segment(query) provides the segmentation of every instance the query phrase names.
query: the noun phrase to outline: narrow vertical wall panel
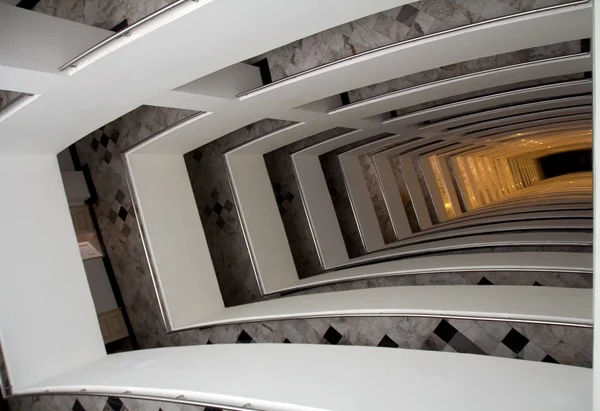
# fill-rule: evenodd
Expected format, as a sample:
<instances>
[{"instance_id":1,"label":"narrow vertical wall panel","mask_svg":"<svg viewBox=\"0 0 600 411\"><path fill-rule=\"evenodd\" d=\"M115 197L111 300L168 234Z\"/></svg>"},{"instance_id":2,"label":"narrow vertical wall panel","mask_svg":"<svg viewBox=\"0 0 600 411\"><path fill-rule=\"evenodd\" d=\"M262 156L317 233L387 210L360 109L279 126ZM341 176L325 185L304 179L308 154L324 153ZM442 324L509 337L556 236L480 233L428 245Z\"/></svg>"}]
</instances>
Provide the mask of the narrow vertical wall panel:
<instances>
[{"instance_id":1,"label":"narrow vertical wall panel","mask_svg":"<svg viewBox=\"0 0 600 411\"><path fill-rule=\"evenodd\" d=\"M437 180L433 171L433 169L427 158L420 157L420 160L425 179L439 222L443 222L448 221L448 213L444 205L444 201L442 197L441 192L437 184Z\"/></svg>"},{"instance_id":2,"label":"narrow vertical wall panel","mask_svg":"<svg viewBox=\"0 0 600 411\"><path fill-rule=\"evenodd\" d=\"M339 159L348 192L363 244L367 252L377 251L385 245L383 236L376 213L363 172L363 169L357 156L350 156L340 155Z\"/></svg>"},{"instance_id":3,"label":"narrow vertical wall panel","mask_svg":"<svg viewBox=\"0 0 600 411\"><path fill-rule=\"evenodd\" d=\"M412 161L411 157L401 157L400 161L402 169L402 173L404 177L408 191L412 201L417 219L422 230L430 228L432 224L425 201Z\"/></svg>"},{"instance_id":4,"label":"narrow vertical wall panel","mask_svg":"<svg viewBox=\"0 0 600 411\"><path fill-rule=\"evenodd\" d=\"M0 335L3 353L13 390L17 391L35 383L100 359L106 355L90 290L79 251L56 156L52 155L1 155L0 160L0 185L5 195L17 196L12 199L5 198L0 205L0 248L5 251L0 259Z\"/></svg>"},{"instance_id":5,"label":"narrow vertical wall panel","mask_svg":"<svg viewBox=\"0 0 600 411\"><path fill-rule=\"evenodd\" d=\"M317 249L324 269L349 261L349 257L337 217L320 163L319 157L315 155L304 155L300 154L292 156L299 188Z\"/></svg>"},{"instance_id":6,"label":"narrow vertical wall panel","mask_svg":"<svg viewBox=\"0 0 600 411\"><path fill-rule=\"evenodd\" d=\"M208 314L219 312L224 306L213 265L194 197L185 163L181 155L156 155L129 153L128 157L132 184L137 196L138 217L148 235L146 246L151 251L155 282L159 293L165 296L162 302L163 314L169 325L174 329L187 325Z\"/></svg>"},{"instance_id":7,"label":"narrow vertical wall panel","mask_svg":"<svg viewBox=\"0 0 600 411\"><path fill-rule=\"evenodd\" d=\"M373 158L377 171L383 195L396 237L400 240L411 236L412 232L400 193L397 184L391 164L388 156L374 156Z\"/></svg>"}]
</instances>

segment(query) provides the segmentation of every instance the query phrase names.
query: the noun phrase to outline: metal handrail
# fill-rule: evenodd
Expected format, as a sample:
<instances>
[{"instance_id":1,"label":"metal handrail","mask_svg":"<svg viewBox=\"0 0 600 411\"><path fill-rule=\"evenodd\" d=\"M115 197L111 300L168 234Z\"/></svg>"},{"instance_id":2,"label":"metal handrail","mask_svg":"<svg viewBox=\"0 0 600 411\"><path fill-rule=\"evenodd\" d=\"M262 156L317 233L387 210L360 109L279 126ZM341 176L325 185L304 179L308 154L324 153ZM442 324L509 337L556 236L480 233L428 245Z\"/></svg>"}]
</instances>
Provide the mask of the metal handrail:
<instances>
[{"instance_id":1,"label":"metal handrail","mask_svg":"<svg viewBox=\"0 0 600 411\"><path fill-rule=\"evenodd\" d=\"M177 0L165 6L116 33L96 44L92 47L69 61L60 67L58 71L63 71L69 68L73 68L78 67L76 63L112 41L122 37L131 35L131 31L140 26L160 15L190 0ZM200 0L191 0L197 2Z\"/></svg>"}]
</instances>

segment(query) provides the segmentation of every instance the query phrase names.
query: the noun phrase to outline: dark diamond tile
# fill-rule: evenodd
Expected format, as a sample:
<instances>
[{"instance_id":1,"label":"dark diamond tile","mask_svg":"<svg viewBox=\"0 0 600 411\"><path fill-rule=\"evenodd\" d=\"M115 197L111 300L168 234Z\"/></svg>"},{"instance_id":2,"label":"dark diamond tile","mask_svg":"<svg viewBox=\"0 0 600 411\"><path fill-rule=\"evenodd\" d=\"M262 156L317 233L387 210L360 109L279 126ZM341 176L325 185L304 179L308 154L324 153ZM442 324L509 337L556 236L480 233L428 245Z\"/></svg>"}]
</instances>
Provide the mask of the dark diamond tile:
<instances>
[{"instance_id":1,"label":"dark diamond tile","mask_svg":"<svg viewBox=\"0 0 600 411\"><path fill-rule=\"evenodd\" d=\"M72 411L86 411L79 401L76 398L75 402L72 407Z\"/></svg>"},{"instance_id":2,"label":"dark diamond tile","mask_svg":"<svg viewBox=\"0 0 600 411\"><path fill-rule=\"evenodd\" d=\"M216 202L213 208L216 214L220 215L223 209L223 207L220 203Z\"/></svg>"},{"instance_id":3,"label":"dark diamond tile","mask_svg":"<svg viewBox=\"0 0 600 411\"><path fill-rule=\"evenodd\" d=\"M456 328L455 328L445 320L443 318L438 325L434 330L434 333L444 341L444 342L448 343L454 336L458 332Z\"/></svg>"},{"instance_id":4,"label":"dark diamond tile","mask_svg":"<svg viewBox=\"0 0 600 411\"><path fill-rule=\"evenodd\" d=\"M207 340L206 345L212 345L213 343L209 340Z\"/></svg>"},{"instance_id":5,"label":"dark diamond tile","mask_svg":"<svg viewBox=\"0 0 600 411\"><path fill-rule=\"evenodd\" d=\"M119 188L115 196L115 200L121 204L124 198L124 194Z\"/></svg>"},{"instance_id":6,"label":"dark diamond tile","mask_svg":"<svg viewBox=\"0 0 600 411\"><path fill-rule=\"evenodd\" d=\"M431 334L427 340L425 341L421 347L421 349L425 350L436 351L443 351L443 349L447 347L448 344L442 340L434 334Z\"/></svg>"},{"instance_id":7,"label":"dark diamond tile","mask_svg":"<svg viewBox=\"0 0 600 411\"><path fill-rule=\"evenodd\" d=\"M225 210L229 212L231 211L233 207L233 203L228 200L227 199L224 205Z\"/></svg>"},{"instance_id":8,"label":"dark diamond tile","mask_svg":"<svg viewBox=\"0 0 600 411\"><path fill-rule=\"evenodd\" d=\"M392 340L389 336L385 335L384 336L378 344L378 347L385 347L398 348L399 346L396 342Z\"/></svg>"},{"instance_id":9,"label":"dark diamond tile","mask_svg":"<svg viewBox=\"0 0 600 411\"><path fill-rule=\"evenodd\" d=\"M206 407L202 410L205 411L223 411L223 410L218 408L212 407Z\"/></svg>"},{"instance_id":10,"label":"dark diamond tile","mask_svg":"<svg viewBox=\"0 0 600 411\"><path fill-rule=\"evenodd\" d=\"M223 218L219 216L216 221L216 225L217 224L219 228L223 228L226 222Z\"/></svg>"},{"instance_id":11,"label":"dark diamond tile","mask_svg":"<svg viewBox=\"0 0 600 411\"><path fill-rule=\"evenodd\" d=\"M117 397L109 397L107 401L105 409L108 407L108 409L115 411L119 411L122 409L123 405L122 401Z\"/></svg>"},{"instance_id":12,"label":"dark diamond tile","mask_svg":"<svg viewBox=\"0 0 600 411\"><path fill-rule=\"evenodd\" d=\"M134 205L132 205L134 204L130 205L128 212L131 217L135 219L136 218L136 214Z\"/></svg>"},{"instance_id":13,"label":"dark diamond tile","mask_svg":"<svg viewBox=\"0 0 600 411\"><path fill-rule=\"evenodd\" d=\"M287 338L285 338L283 342L284 343L291 343L291 341Z\"/></svg>"},{"instance_id":14,"label":"dark diamond tile","mask_svg":"<svg viewBox=\"0 0 600 411\"><path fill-rule=\"evenodd\" d=\"M216 201L220 200L219 199L220 194L218 190L214 189L213 189L211 193L211 197Z\"/></svg>"},{"instance_id":15,"label":"dark diamond tile","mask_svg":"<svg viewBox=\"0 0 600 411\"><path fill-rule=\"evenodd\" d=\"M112 154L108 151L106 151L103 157L104 161L109 165L112 158Z\"/></svg>"},{"instance_id":16,"label":"dark diamond tile","mask_svg":"<svg viewBox=\"0 0 600 411\"><path fill-rule=\"evenodd\" d=\"M278 204L282 204L282 202L283 202L285 198L280 194L278 194L280 193L276 194L276 200Z\"/></svg>"},{"instance_id":17,"label":"dark diamond tile","mask_svg":"<svg viewBox=\"0 0 600 411\"><path fill-rule=\"evenodd\" d=\"M506 335L502 341L503 344L505 345L515 353L518 354L526 345L530 340L524 336L520 333L514 329L510 329L512 330Z\"/></svg>"},{"instance_id":18,"label":"dark diamond tile","mask_svg":"<svg viewBox=\"0 0 600 411\"><path fill-rule=\"evenodd\" d=\"M279 206L280 210L280 213L282 216L285 215L285 214L287 210L283 205L281 205Z\"/></svg>"},{"instance_id":19,"label":"dark diamond tile","mask_svg":"<svg viewBox=\"0 0 600 411\"><path fill-rule=\"evenodd\" d=\"M285 198L288 202L292 202L295 197L292 193L288 193L285 197Z\"/></svg>"},{"instance_id":20,"label":"dark diamond tile","mask_svg":"<svg viewBox=\"0 0 600 411\"><path fill-rule=\"evenodd\" d=\"M124 224L122 230L121 228L121 233L126 237L128 237L131 231L131 228L126 224Z\"/></svg>"},{"instance_id":21,"label":"dark diamond tile","mask_svg":"<svg viewBox=\"0 0 600 411\"><path fill-rule=\"evenodd\" d=\"M331 326L330 326L324 335L324 339L331 344L338 344L342 337L342 336L336 329Z\"/></svg>"},{"instance_id":22,"label":"dark diamond tile","mask_svg":"<svg viewBox=\"0 0 600 411\"><path fill-rule=\"evenodd\" d=\"M478 354L483 355L487 354L485 352L460 332L457 332L454 337L447 343L458 352L463 353Z\"/></svg>"},{"instance_id":23,"label":"dark diamond tile","mask_svg":"<svg viewBox=\"0 0 600 411\"><path fill-rule=\"evenodd\" d=\"M419 10L414 7L410 5L404 5L400 10L400 11L396 18L397 21L406 25L406 26L411 27L415 20L419 12Z\"/></svg>"},{"instance_id":24,"label":"dark diamond tile","mask_svg":"<svg viewBox=\"0 0 600 411\"><path fill-rule=\"evenodd\" d=\"M494 284L485 277L482 277L480 281L479 280L478 285L492 285Z\"/></svg>"},{"instance_id":25,"label":"dark diamond tile","mask_svg":"<svg viewBox=\"0 0 600 411\"><path fill-rule=\"evenodd\" d=\"M97 151L99 146L99 141L95 138L93 138L91 144L92 149L95 151Z\"/></svg>"},{"instance_id":26,"label":"dark diamond tile","mask_svg":"<svg viewBox=\"0 0 600 411\"><path fill-rule=\"evenodd\" d=\"M277 193L281 190L282 186L278 183L274 183L273 186L273 190Z\"/></svg>"},{"instance_id":27,"label":"dark diamond tile","mask_svg":"<svg viewBox=\"0 0 600 411\"><path fill-rule=\"evenodd\" d=\"M118 140L120 136L120 133L118 131L114 130L113 130L108 134L110 134L109 139L116 143L117 143Z\"/></svg>"},{"instance_id":28,"label":"dark diamond tile","mask_svg":"<svg viewBox=\"0 0 600 411\"><path fill-rule=\"evenodd\" d=\"M118 216L116 212L114 210L110 210L108 217L111 223L113 224L115 223Z\"/></svg>"},{"instance_id":29,"label":"dark diamond tile","mask_svg":"<svg viewBox=\"0 0 600 411\"><path fill-rule=\"evenodd\" d=\"M549 355L546 355L542 360L542 362L551 363L559 364L559 362L555 359Z\"/></svg>"},{"instance_id":30,"label":"dark diamond tile","mask_svg":"<svg viewBox=\"0 0 600 411\"><path fill-rule=\"evenodd\" d=\"M118 215L124 222L127 217L128 213L126 209L124 207L120 207L119 212L118 210Z\"/></svg>"},{"instance_id":31,"label":"dark diamond tile","mask_svg":"<svg viewBox=\"0 0 600 411\"><path fill-rule=\"evenodd\" d=\"M109 137L104 133L103 133L100 139L100 144L106 148L109 142Z\"/></svg>"},{"instance_id":32,"label":"dark diamond tile","mask_svg":"<svg viewBox=\"0 0 600 411\"><path fill-rule=\"evenodd\" d=\"M206 205L203 211L206 216L210 216L211 212L212 214L213 209L207 205L207 207Z\"/></svg>"},{"instance_id":33,"label":"dark diamond tile","mask_svg":"<svg viewBox=\"0 0 600 411\"><path fill-rule=\"evenodd\" d=\"M533 284L533 286L542 286L542 284L541 284L537 281L536 280Z\"/></svg>"},{"instance_id":34,"label":"dark diamond tile","mask_svg":"<svg viewBox=\"0 0 600 411\"><path fill-rule=\"evenodd\" d=\"M193 159L199 162L201 161L202 157L202 151L200 150L196 150L193 155Z\"/></svg>"},{"instance_id":35,"label":"dark diamond tile","mask_svg":"<svg viewBox=\"0 0 600 411\"><path fill-rule=\"evenodd\" d=\"M251 336L244 330L243 329L238 337L237 342L238 343L251 343L253 340Z\"/></svg>"}]
</instances>

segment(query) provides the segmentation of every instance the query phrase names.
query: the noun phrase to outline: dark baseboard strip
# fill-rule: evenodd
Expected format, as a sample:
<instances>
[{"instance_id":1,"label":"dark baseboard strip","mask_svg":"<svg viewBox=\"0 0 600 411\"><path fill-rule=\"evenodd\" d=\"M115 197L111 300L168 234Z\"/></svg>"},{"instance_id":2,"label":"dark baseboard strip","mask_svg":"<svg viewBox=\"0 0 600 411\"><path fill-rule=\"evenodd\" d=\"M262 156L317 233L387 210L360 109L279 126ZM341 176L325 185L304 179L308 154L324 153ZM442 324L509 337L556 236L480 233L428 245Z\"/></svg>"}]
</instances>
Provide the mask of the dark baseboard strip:
<instances>
[{"instance_id":1,"label":"dark baseboard strip","mask_svg":"<svg viewBox=\"0 0 600 411\"><path fill-rule=\"evenodd\" d=\"M252 64L260 69L261 78L264 86L265 85L272 83L272 79L268 62L267 58L265 58L253 64Z\"/></svg>"},{"instance_id":2,"label":"dark baseboard strip","mask_svg":"<svg viewBox=\"0 0 600 411\"><path fill-rule=\"evenodd\" d=\"M125 19L112 28L110 30L114 32L118 32L124 29L128 26L128 21L129 20Z\"/></svg>"},{"instance_id":3,"label":"dark baseboard strip","mask_svg":"<svg viewBox=\"0 0 600 411\"><path fill-rule=\"evenodd\" d=\"M39 3L39 0L21 0L17 5L17 7L26 9L31 10Z\"/></svg>"}]
</instances>

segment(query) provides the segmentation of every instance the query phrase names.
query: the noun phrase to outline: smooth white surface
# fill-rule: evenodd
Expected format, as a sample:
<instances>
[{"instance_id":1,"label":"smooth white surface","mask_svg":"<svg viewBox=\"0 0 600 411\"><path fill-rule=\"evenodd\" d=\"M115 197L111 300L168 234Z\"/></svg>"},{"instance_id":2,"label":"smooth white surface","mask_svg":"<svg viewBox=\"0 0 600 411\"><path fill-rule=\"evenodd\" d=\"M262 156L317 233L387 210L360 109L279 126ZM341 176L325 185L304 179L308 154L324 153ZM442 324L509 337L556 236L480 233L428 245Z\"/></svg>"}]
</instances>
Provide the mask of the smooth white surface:
<instances>
[{"instance_id":1,"label":"smooth white surface","mask_svg":"<svg viewBox=\"0 0 600 411\"><path fill-rule=\"evenodd\" d=\"M522 221L494 223L486 225L482 224L471 227L453 229L453 230L429 233L423 232L410 238L385 245L387 247L393 247L446 238L457 238L462 236L480 234L505 232L525 230L529 231L550 230L592 230L592 221L586 220L551 219L549 220L535 220L531 221L527 220Z\"/></svg>"},{"instance_id":2,"label":"smooth white surface","mask_svg":"<svg viewBox=\"0 0 600 411\"><path fill-rule=\"evenodd\" d=\"M307 218L310 225L314 240L321 262L326 269L348 261L349 257L344 241L341 230L332 201L327 200L330 196L319 158L315 156L298 154L300 155L292 155L292 161Z\"/></svg>"},{"instance_id":3,"label":"smooth white surface","mask_svg":"<svg viewBox=\"0 0 600 411\"><path fill-rule=\"evenodd\" d=\"M163 306L172 323L174 329L196 322L205 315L219 312L224 306L196 205L183 157L178 155L161 156L128 154L130 169L135 177L132 181L139 199L137 214L147 234L154 259L155 268L161 272L159 288L164 295Z\"/></svg>"},{"instance_id":4,"label":"smooth white surface","mask_svg":"<svg viewBox=\"0 0 600 411\"><path fill-rule=\"evenodd\" d=\"M298 286L311 286L365 278L395 275L409 275L431 273L497 271L545 271L591 273L592 265L592 257L590 253L552 252L543 252L531 252L483 253L417 257L366 265L334 271L306 278L299 281ZM356 261L361 262L359 257Z\"/></svg>"},{"instance_id":5,"label":"smooth white surface","mask_svg":"<svg viewBox=\"0 0 600 411\"><path fill-rule=\"evenodd\" d=\"M345 156L343 155L338 157L343 175L348 195L361 237L362 242L366 252L370 252L375 251L383 247L385 243L373 202L364 175L363 168L357 156Z\"/></svg>"},{"instance_id":6,"label":"smooth white surface","mask_svg":"<svg viewBox=\"0 0 600 411\"><path fill-rule=\"evenodd\" d=\"M574 97L567 97L558 99L521 104L476 113L452 118L445 120L432 123L421 127L420 131L433 130L442 130L490 120L513 115L542 111L550 109L563 108L584 105L591 105L592 100L590 96L576 96Z\"/></svg>"},{"instance_id":7,"label":"smooth white surface","mask_svg":"<svg viewBox=\"0 0 600 411\"><path fill-rule=\"evenodd\" d=\"M227 166L232 180L232 186L238 211L241 218L248 246L253 259L254 266L260 279L261 291L267 293L293 284L299 279L281 218L273 218L273 216L279 217L279 212L263 157L244 154L228 153L226 157Z\"/></svg>"},{"instance_id":8,"label":"smooth white surface","mask_svg":"<svg viewBox=\"0 0 600 411\"><path fill-rule=\"evenodd\" d=\"M65 192L69 203L69 205L82 205L90 196L90 194L82 171L62 171L61 174Z\"/></svg>"},{"instance_id":9,"label":"smooth white surface","mask_svg":"<svg viewBox=\"0 0 600 411\"><path fill-rule=\"evenodd\" d=\"M83 261L86 275L96 311L97 314L118 308L102 259L97 258Z\"/></svg>"},{"instance_id":10,"label":"smooth white surface","mask_svg":"<svg viewBox=\"0 0 600 411\"><path fill-rule=\"evenodd\" d=\"M432 241L410 245L406 245L396 248L389 248L363 256L351 259L350 263L372 262L381 259L394 257L415 255L431 252L485 247L504 246L524 246L528 245L541 246L545 245L566 246L571 245L592 246L592 233L570 232L541 232L501 233L476 235Z\"/></svg>"},{"instance_id":11,"label":"smooth white surface","mask_svg":"<svg viewBox=\"0 0 600 411\"><path fill-rule=\"evenodd\" d=\"M38 381L102 358L105 354L102 338L79 252L57 161L56 155L18 156L0 155L0 185L5 193L18 193L18 201L1 201L0 206L0 249L4 250L0 259L0 335L3 352L12 386L17 391ZM43 246L37 247L32 257L32 241Z\"/></svg>"},{"instance_id":12,"label":"smooth white surface","mask_svg":"<svg viewBox=\"0 0 600 411\"><path fill-rule=\"evenodd\" d=\"M392 123L400 125L410 125L445 117L450 117L463 114L466 112L501 106L508 103L514 104L515 102L549 98L579 94L588 93L592 91L592 82L588 79L549 84L504 92L437 106L405 115L392 118L385 120L385 123Z\"/></svg>"},{"instance_id":13,"label":"smooth white surface","mask_svg":"<svg viewBox=\"0 0 600 411\"><path fill-rule=\"evenodd\" d=\"M219 313L205 318L194 326L205 327L217 324L331 316L413 316L470 317L516 321L556 322L588 326L592 324L592 289L584 289L548 287L498 286L489 287L462 285L438 286L427 285L419 286L384 287L312 294L281 298L227 308Z\"/></svg>"},{"instance_id":14,"label":"smooth white surface","mask_svg":"<svg viewBox=\"0 0 600 411\"><path fill-rule=\"evenodd\" d=\"M509 409L535 411L589 411L592 398L592 371L584 368L474 355L385 348L299 344L223 344L216 345L165 348L110 355L89 369L63 375L46 381L30 391L47 389L53 392L69 389L75 392L85 389L120 396L125 389L134 394L163 395L172 399L182 394L185 400L205 401L263 410L284 411L314 411L319 410L362 411L370 409L395 410L400 406L414 411L449 410L453 411L476 410L503 411Z\"/></svg>"},{"instance_id":15,"label":"smooth white surface","mask_svg":"<svg viewBox=\"0 0 600 411\"><path fill-rule=\"evenodd\" d=\"M0 4L0 89L34 93L44 91L50 87L66 83L66 74L58 72L57 68L69 59L87 49L89 45L100 41L109 36L111 32L94 27L56 18L43 14L21 8Z\"/></svg>"},{"instance_id":16,"label":"smooth white surface","mask_svg":"<svg viewBox=\"0 0 600 411\"><path fill-rule=\"evenodd\" d=\"M587 55L577 55L568 57L547 59L490 70L434 82L382 95L374 99L361 101L354 104L348 105L331 112L332 116L343 118L350 116L361 118L370 116L451 96L504 85L546 77L550 77L582 72L591 69L591 57ZM426 53L426 51L419 47L419 53ZM545 41L543 44L552 44ZM471 60L466 59L458 61Z\"/></svg>"}]
</instances>

